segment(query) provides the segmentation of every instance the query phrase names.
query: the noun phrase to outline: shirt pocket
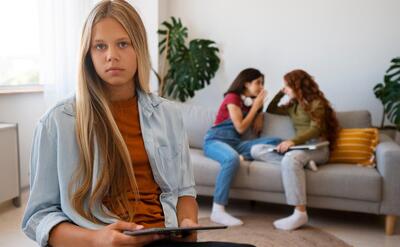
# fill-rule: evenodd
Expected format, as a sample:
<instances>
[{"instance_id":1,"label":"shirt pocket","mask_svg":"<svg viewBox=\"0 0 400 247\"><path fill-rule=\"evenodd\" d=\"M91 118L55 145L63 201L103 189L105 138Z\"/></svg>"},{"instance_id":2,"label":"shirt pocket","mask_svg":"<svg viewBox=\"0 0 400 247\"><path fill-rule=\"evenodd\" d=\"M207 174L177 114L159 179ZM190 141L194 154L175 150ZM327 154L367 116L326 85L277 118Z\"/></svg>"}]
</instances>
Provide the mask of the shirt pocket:
<instances>
[{"instance_id":1,"label":"shirt pocket","mask_svg":"<svg viewBox=\"0 0 400 247\"><path fill-rule=\"evenodd\" d=\"M157 149L157 160L160 165L160 175L165 184L166 191L176 191L178 190L181 173L181 150L179 146L168 146L159 146Z\"/></svg>"}]
</instances>

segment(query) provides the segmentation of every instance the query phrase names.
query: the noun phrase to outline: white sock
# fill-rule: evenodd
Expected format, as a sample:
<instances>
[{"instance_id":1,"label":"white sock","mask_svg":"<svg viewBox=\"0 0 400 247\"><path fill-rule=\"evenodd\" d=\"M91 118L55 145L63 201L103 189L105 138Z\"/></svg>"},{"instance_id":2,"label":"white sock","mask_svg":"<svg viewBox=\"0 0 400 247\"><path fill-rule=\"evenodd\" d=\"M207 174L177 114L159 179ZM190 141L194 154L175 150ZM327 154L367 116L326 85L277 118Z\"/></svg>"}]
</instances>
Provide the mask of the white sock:
<instances>
[{"instance_id":1,"label":"white sock","mask_svg":"<svg viewBox=\"0 0 400 247\"><path fill-rule=\"evenodd\" d=\"M304 225L308 222L308 217L306 212L302 212L296 209L295 209L293 214L291 216L278 220L274 221L274 225L277 229L286 230L294 230Z\"/></svg>"},{"instance_id":2,"label":"white sock","mask_svg":"<svg viewBox=\"0 0 400 247\"><path fill-rule=\"evenodd\" d=\"M318 171L318 168L315 162L316 161L310 160L306 166L306 168L307 168L315 172Z\"/></svg>"},{"instance_id":3,"label":"white sock","mask_svg":"<svg viewBox=\"0 0 400 247\"><path fill-rule=\"evenodd\" d=\"M225 211L225 206L215 203L213 203L212 212L210 217L213 222L229 226L235 226L242 225L243 223L241 220L236 218L229 214Z\"/></svg>"}]
</instances>

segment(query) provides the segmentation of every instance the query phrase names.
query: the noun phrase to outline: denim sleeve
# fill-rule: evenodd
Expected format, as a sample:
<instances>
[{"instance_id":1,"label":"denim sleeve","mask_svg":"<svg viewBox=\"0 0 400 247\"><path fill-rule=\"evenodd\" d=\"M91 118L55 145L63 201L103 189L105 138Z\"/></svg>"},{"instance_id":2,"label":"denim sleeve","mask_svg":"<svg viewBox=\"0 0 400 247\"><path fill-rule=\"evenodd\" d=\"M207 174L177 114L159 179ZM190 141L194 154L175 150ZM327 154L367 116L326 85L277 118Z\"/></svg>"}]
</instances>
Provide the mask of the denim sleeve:
<instances>
[{"instance_id":1,"label":"denim sleeve","mask_svg":"<svg viewBox=\"0 0 400 247\"><path fill-rule=\"evenodd\" d=\"M35 241L41 246L47 246L50 232L54 226L64 221L69 221L69 218L62 212L60 202L60 193L57 166L57 154L56 135L52 135L44 121L40 121L35 130L30 163L30 194L23 218L22 223L22 229L29 238Z\"/></svg>"},{"instance_id":2,"label":"denim sleeve","mask_svg":"<svg viewBox=\"0 0 400 247\"><path fill-rule=\"evenodd\" d=\"M183 119L181 113L177 113L179 114L180 124L182 132L182 142L181 146L182 150L181 155L182 160L181 161L181 174L179 186L178 191L178 197L187 196L197 197L196 196L197 194L195 188L195 182L192 164L191 162L189 148L189 144L186 132L184 126Z\"/></svg>"}]
</instances>

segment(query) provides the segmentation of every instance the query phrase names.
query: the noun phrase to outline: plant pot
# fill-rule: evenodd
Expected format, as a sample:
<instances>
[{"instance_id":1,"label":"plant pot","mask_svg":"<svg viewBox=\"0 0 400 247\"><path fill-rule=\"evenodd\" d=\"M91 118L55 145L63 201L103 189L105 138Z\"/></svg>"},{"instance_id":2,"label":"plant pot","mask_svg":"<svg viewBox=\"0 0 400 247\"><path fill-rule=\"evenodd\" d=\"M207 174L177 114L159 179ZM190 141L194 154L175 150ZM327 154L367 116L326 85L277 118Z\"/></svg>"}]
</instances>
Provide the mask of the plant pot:
<instances>
[{"instance_id":1,"label":"plant pot","mask_svg":"<svg viewBox=\"0 0 400 247\"><path fill-rule=\"evenodd\" d=\"M395 140L400 146L400 130L397 130L396 133Z\"/></svg>"}]
</instances>

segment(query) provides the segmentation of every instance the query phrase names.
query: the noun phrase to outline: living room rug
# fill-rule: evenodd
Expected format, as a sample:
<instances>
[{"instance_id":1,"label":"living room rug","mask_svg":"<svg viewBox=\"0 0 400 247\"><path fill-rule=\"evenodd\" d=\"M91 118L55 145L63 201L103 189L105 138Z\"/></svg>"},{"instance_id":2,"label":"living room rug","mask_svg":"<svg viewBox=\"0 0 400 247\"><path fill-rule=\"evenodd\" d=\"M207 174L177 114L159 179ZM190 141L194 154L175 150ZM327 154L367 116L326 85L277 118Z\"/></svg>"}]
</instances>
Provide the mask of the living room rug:
<instances>
[{"instance_id":1,"label":"living room rug","mask_svg":"<svg viewBox=\"0 0 400 247\"><path fill-rule=\"evenodd\" d=\"M276 247L280 246L303 247L312 247L316 246L321 247L347 247L351 246L338 238L317 228L309 226L306 226L294 231L284 231L275 229L272 224L275 219L267 215L251 215L240 217L245 224L242 226L231 227L227 229L206 231L200 231L198 234L198 241L224 241L253 244L258 247ZM208 218L203 218L198 221L202 225L216 225Z\"/></svg>"}]
</instances>

